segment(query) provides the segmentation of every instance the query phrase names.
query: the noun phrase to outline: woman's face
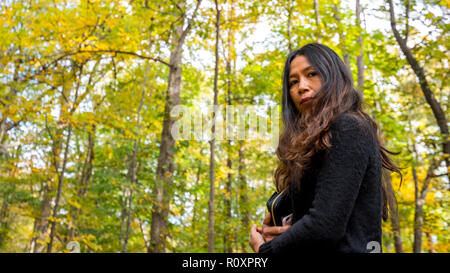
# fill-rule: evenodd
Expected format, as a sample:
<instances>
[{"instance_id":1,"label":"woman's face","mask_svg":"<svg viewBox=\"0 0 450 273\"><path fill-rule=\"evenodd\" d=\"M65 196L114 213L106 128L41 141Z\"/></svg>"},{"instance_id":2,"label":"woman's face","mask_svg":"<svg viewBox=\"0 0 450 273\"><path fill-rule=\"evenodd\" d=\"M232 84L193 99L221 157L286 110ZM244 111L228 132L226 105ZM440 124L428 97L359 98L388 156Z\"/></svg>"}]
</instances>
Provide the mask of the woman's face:
<instances>
[{"instance_id":1,"label":"woman's face","mask_svg":"<svg viewBox=\"0 0 450 273\"><path fill-rule=\"evenodd\" d=\"M297 108L300 113L304 113L310 109L311 101L306 100L311 97L321 88L322 84L322 80L317 71L310 64L305 56L301 55L295 57L292 61L290 65L289 84L289 89L290 95Z\"/></svg>"}]
</instances>

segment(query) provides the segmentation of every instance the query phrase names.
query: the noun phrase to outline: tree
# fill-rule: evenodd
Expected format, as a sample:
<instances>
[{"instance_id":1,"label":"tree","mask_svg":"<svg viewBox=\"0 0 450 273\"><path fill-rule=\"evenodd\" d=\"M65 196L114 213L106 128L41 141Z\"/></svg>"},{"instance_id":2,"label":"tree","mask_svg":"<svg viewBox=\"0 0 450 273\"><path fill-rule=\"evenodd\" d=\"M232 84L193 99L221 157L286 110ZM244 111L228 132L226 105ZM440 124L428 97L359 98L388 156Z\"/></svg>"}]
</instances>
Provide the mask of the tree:
<instances>
[{"instance_id":1,"label":"tree","mask_svg":"<svg viewBox=\"0 0 450 273\"><path fill-rule=\"evenodd\" d=\"M426 78L426 73L424 68L419 63L412 53L407 44L407 41L409 33L409 26L408 21L409 17L407 12L406 16L407 20L405 38L401 37L400 33L397 29L397 23L396 23L394 7L392 0L388 0L391 27L395 38L404 55L415 74L418 80L427 103L431 109L441 132L443 141L442 140L443 159L446 163L448 169L450 166L450 139L448 138L449 132L446 116L439 101L437 101ZM450 173L447 171L447 176L450 181Z\"/></svg>"},{"instance_id":2,"label":"tree","mask_svg":"<svg viewBox=\"0 0 450 273\"><path fill-rule=\"evenodd\" d=\"M364 62L363 58L364 54L363 48L363 39L361 33L359 33L358 38L358 42L360 49L360 51L357 56L357 88L362 91L364 88ZM356 0L356 22L357 26L361 29L361 17L360 19L361 13L361 8L360 1Z\"/></svg>"},{"instance_id":3,"label":"tree","mask_svg":"<svg viewBox=\"0 0 450 273\"><path fill-rule=\"evenodd\" d=\"M209 210L209 216L208 239L208 252L213 254L214 250L214 229L215 193L215 160L214 156L215 152L215 141L216 115L216 111L213 111L212 116L213 114L211 130L210 151L210 187L209 204L208 202ZM218 79L220 59L219 56L220 26L221 10L219 7L219 4L217 0L215 0L216 18L215 24L216 30L215 57L214 84L214 93L213 108L215 109L218 103Z\"/></svg>"},{"instance_id":4,"label":"tree","mask_svg":"<svg viewBox=\"0 0 450 273\"><path fill-rule=\"evenodd\" d=\"M165 248L166 232L168 224L167 219L169 211L169 200L171 199L170 188L172 184L173 162L173 155L175 144L171 131L174 121L170 115L171 109L175 106L180 104L181 76L181 67L183 47L186 38L191 28L202 0L198 0L192 16L188 19L186 28L177 21L174 27L171 39L172 39L170 58L170 70L168 80L168 86L166 94L166 103L164 113L163 131L161 137L161 143L158 161L157 172L157 186L155 190L155 201L153 206L150 245L149 252L164 252ZM184 24L186 4L184 1L178 4L182 12L180 21Z\"/></svg>"}]
</instances>

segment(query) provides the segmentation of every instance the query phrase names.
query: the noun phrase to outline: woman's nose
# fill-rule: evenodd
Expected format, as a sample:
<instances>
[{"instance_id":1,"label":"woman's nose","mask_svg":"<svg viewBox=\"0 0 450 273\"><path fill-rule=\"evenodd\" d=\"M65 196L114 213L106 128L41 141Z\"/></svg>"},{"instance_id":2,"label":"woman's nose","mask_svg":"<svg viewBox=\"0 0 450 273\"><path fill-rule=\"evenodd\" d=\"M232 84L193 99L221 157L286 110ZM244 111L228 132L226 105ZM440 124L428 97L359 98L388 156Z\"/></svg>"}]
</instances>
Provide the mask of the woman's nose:
<instances>
[{"instance_id":1,"label":"woman's nose","mask_svg":"<svg viewBox=\"0 0 450 273\"><path fill-rule=\"evenodd\" d=\"M302 79L299 83L299 90L297 90L301 93L307 92L309 89L309 85L307 81L308 80Z\"/></svg>"}]
</instances>

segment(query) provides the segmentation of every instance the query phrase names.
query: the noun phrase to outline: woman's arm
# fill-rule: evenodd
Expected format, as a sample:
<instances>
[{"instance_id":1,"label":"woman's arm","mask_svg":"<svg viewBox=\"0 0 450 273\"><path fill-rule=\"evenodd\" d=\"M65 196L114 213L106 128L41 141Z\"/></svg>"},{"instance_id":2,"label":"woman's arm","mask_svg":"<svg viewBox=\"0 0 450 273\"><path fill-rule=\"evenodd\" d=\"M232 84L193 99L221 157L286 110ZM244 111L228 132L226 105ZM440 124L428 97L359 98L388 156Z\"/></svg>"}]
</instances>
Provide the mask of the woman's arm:
<instances>
[{"instance_id":1,"label":"woman's arm","mask_svg":"<svg viewBox=\"0 0 450 273\"><path fill-rule=\"evenodd\" d=\"M331 140L332 146L329 151L328 156L318 173L313 203L309 212L305 215L283 234L260 246L259 253L272 252L282 252L292 249L298 251L308 251L309 247L321 242L334 243L343 237L362 181L368 164L371 141L370 136L358 122L355 118L348 115L341 115L331 127Z\"/></svg>"}]
</instances>

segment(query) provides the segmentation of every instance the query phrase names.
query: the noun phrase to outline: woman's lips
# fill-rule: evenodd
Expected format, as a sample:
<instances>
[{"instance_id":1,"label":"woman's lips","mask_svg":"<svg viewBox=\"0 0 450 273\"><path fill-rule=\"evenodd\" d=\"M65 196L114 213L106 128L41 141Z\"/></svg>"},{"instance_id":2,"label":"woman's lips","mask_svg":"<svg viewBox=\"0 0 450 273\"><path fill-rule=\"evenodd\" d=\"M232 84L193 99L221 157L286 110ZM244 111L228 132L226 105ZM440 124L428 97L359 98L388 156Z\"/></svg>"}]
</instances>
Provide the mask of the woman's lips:
<instances>
[{"instance_id":1,"label":"woman's lips","mask_svg":"<svg viewBox=\"0 0 450 273\"><path fill-rule=\"evenodd\" d=\"M311 100L311 98L304 98L306 99L302 99L300 103L301 104L305 104L310 102Z\"/></svg>"}]
</instances>

